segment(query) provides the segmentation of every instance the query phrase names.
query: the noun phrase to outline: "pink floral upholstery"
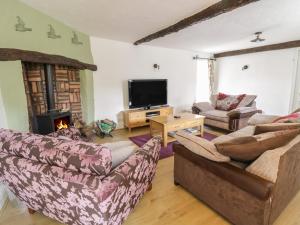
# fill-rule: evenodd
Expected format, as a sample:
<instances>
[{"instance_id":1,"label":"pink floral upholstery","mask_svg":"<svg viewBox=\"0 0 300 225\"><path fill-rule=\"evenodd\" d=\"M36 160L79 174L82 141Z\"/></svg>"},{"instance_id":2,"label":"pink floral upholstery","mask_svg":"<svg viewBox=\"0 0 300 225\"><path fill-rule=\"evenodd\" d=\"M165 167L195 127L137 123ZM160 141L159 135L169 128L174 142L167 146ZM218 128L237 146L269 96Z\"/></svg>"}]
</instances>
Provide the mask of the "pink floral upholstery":
<instances>
[{"instance_id":1,"label":"pink floral upholstery","mask_svg":"<svg viewBox=\"0 0 300 225\"><path fill-rule=\"evenodd\" d=\"M16 149L18 148L26 150L29 140L40 139L39 135L19 133L6 130L0 130L0 181L9 186L10 190L24 202L28 207L65 224L80 225L119 225L124 221L146 191L151 183L155 173L161 145L160 138L153 138L124 162L102 179L100 176L78 172L25 158L19 155L7 153L7 140L11 140L9 149ZM92 151L97 152L91 148L77 148L84 143L73 141L74 148L67 149L74 152L92 153ZM39 148L44 148L46 144L44 142ZM51 144L55 143L55 139L51 139Z\"/></svg>"},{"instance_id":2,"label":"pink floral upholstery","mask_svg":"<svg viewBox=\"0 0 300 225\"><path fill-rule=\"evenodd\" d=\"M0 132L0 137L2 148L2 150L8 154L17 156L64 168L71 170L85 173L98 175L102 178L110 172L112 164L111 152L106 146L83 142L76 142L39 135L35 135L28 133L13 132L13 131L1 129Z\"/></svg>"}]
</instances>

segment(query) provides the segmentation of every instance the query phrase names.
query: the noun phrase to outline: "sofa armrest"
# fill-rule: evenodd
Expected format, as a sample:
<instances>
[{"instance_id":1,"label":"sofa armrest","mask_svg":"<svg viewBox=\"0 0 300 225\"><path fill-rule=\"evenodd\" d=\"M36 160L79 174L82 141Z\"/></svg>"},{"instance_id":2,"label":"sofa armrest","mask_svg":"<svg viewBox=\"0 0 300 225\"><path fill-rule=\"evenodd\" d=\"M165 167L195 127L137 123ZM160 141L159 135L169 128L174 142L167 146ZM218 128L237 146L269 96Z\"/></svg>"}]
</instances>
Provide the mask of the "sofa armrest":
<instances>
[{"instance_id":1,"label":"sofa armrest","mask_svg":"<svg viewBox=\"0 0 300 225\"><path fill-rule=\"evenodd\" d=\"M194 114L199 114L200 112L204 112L212 110L214 110L214 107L208 102L201 102L197 103L194 103L192 107L192 110Z\"/></svg>"},{"instance_id":2,"label":"sofa armrest","mask_svg":"<svg viewBox=\"0 0 300 225\"><path fill-rule=\"evenodd\" d=\"M212 173L217 176L221 179L225 180L241 189L258 198L259 199L264 200L268 199L271 193L274 184L262 178L255 175L251 174L246 171L239 168L233 166L227 163L214 162L204 158L192 152L180 144L174 144L173 149L175 153L175 161L177 154L192 162L196 165L202 169Z\"/></svg>"},{"instance_id":3,"label":"sofa armrest","mask_svg":"<svg viewBox=\"0 0 300 225\"><path fill-rule=\"evenodd\" d=\"M234 109L228 112L227 115L230 119L237 119L250 117L257 113L261 113L262 111L257 109L254 107L241 107Z\"/></svg>"}]
</instances>

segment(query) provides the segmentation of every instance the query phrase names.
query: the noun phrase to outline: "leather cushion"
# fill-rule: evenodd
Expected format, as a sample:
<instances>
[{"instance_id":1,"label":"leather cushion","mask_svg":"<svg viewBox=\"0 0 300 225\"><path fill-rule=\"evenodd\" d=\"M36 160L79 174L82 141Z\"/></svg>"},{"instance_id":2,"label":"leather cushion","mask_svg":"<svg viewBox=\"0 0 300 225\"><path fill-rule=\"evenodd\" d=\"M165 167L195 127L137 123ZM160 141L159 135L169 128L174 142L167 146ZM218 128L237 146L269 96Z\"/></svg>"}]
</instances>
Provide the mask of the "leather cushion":
<instances>
[{"instance_id":1,"label":"leather cushion","mask_svg":"<svg viewBox=\"0 0 300 225\"><path fill-rule=\"evenodd\" d=\"M295 129L291 130L288 130L272 132L264 133L259 135L244 137L240 137L221 143L217 143L215 144L219 152L224 155L228 156L233 159L239 161L250 161L254 160L267 150L271 150L279 147L284 145L290 141L300 133L300 129Z\"/></svg>"}]
</instances>

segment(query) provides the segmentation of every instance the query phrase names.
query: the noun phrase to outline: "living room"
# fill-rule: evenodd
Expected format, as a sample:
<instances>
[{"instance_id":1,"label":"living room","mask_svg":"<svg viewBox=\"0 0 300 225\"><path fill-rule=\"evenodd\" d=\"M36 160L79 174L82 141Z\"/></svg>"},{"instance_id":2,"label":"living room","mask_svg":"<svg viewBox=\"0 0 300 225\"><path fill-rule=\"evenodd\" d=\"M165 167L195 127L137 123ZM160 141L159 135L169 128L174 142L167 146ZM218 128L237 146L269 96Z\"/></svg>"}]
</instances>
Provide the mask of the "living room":
<instances>
[{"instance_id":1,"label":"living room","mask_svg":"<svg viewBox=\"0 0 300 225\"><path fill-rule=\"evenodd\" d=\"M300 32L299 2L295 0L245 0L167 1L163 3L157 0L142 1L75 1L1 0L0 5L1 19L0 66L0 224L23 225L34 224L154 224L299 224L300 195L298 191L300 187L299 145L300 71L299 62Z\"/></svg>"}]
</instances>

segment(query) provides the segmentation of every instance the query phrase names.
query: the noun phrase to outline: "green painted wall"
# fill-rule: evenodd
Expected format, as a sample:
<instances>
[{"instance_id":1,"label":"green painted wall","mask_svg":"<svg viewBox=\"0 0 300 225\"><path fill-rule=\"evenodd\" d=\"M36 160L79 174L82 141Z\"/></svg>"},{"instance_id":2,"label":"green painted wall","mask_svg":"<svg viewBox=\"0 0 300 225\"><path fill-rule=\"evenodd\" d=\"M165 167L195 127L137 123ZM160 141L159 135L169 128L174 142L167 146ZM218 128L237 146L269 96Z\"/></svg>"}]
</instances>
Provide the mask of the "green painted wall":
<instances>
[{"instance_id":1,"label":"green painted wall","mask_svg":"<svg viewBox=\"0 0 300 225\"><path fill-rule=\"evenodd\" d=\"M0 62L0 88L2 95L2 99L4 104L4 108L6 112L7 122L7 126L11 129L23 131L27 131L29 123L28 122L27 103L25 94L25 91L22 74L22 67L20 62Z\"/></svg>"},{"instance_id":2,"label":"green painted wall","mask_svg":"<svg viewBox=\"0 0 300 225\"><path fill-rule=\"evenodd\" d=\"M0 0L0 48L13 48L37 51L52 54L57 54L76 59L88 63L93 63L93 59L91 53L89 37L83 33L77 32L79 39L84 45L75 45L70 42L73 35L73 29L50 17L45 15L34 9L16 0ZM21 62L0 62L0 88L4 102L4 106L7 118L8 127L12 129L21 130L28 130L28 124L26 104L26 100L22 76ZM84 110L84 119L88 122L92 122L94 118L93 83L92 71L82 71L81 74L82 81L81 85L83 90L82 95L82 103ZM26 27L32 28L32 32L19 32L15 31L15 25L17 22L17 16L20 16L26 24ZM46 36L49 29L49 23L53 26L57 34L63 36L59 39L50 39Z\"/></svg>"}]
</instances>

